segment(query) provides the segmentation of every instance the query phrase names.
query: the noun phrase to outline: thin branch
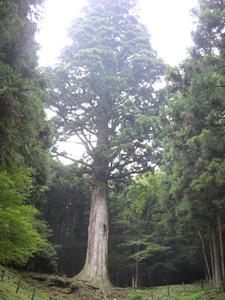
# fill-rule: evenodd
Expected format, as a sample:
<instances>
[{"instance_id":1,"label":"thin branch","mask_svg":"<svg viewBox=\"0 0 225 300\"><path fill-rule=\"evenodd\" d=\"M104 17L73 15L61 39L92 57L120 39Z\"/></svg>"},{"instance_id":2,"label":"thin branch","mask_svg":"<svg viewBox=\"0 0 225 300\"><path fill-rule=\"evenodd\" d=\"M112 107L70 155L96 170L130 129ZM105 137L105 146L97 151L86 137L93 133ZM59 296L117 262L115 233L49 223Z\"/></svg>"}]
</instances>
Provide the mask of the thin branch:
<instances>
[{"instance_id":1,"label":"thin branch","mask_svg":"<svg viewBox=\"0 0 225 300\"><path fill-rule=\"evenodd\" d=\"M118 173L119 174L111 174L109 179L112 180L116 180L136 174L141 174L148 171L154 171L155 167L153 166L147 166L149 167L142 168L139 170L132 170Z\"/></svg>"},{"instance_id":2,"label":"thin branch","mask_svg":"<svg viewBox=\"0 0 225 300\"><path fill-rule=\"evenodd\" d=\"M85 161L75 159L69 156L65 153L59 152L55 150L55 152L54 150L55 155L50 155L53 157L59 157L59 156L67 159L73 162L74 163L80 164L84 166L88 169L89 169L91 173L92 169L91 165L88 165L90 164L83 162Z\"/></svg>"},{"instance_id":3,"label":"thin branch","mask_svg":"<svg viewBox=\"0 0 225 300\"><path fill-rule=\"evenodd\" d=\"M61 139L63 140L58 140L59 142L68 143L80 145L84 145L83 144L82 142L78 142L66 140Z\"/></svg>"},{"instance_id":4,"label":"thin branch","mask_svg":"<svg viewBox=\"0 0 225 300\"><path fill-rule=\"evenodd\" d=\"M91 135L88 131L89 135L89 140L87 137L85 133L84 134L84 130L82 130L82 135L84 139L88 145L91 151L93 151L93 147L94 148L91 141Z\"/></svg>"},{"instance_id":5,"label":"thin branch","mask_svg":"<svg viewBox=\"0 0 225 300\"><path fill-rule=\"evenodd\" d=\"M52 157L59 157L59 156L67 159L75 163L79 162L77 161L79 160L74 159L73 158L69 156L64 153L60 153L56 151L54 151L55 155L53 155L51 154Z\"/></svg>"},{"instance_id":6,"label":"thin branch","mask_svg":"<svg viewBox=\"0 0 225 300\"><path fill-rule=\"evenodd\" d=\"M84 137L84 134L76 133L77 136L80 140L84 146L87 152L91 152L92 149L91 148L89 145L90 144L86 141L86 137Z\"/></svg>"}]
</instances>

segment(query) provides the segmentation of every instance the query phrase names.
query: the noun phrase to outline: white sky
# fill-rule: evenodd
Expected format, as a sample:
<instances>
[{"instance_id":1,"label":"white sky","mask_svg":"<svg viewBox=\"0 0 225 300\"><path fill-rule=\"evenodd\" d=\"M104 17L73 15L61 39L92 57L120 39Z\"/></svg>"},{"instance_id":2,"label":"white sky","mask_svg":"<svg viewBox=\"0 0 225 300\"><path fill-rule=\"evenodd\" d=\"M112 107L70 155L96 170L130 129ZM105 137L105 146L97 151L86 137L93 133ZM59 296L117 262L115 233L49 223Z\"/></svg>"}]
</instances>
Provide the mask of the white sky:
<instances>
[{"instance_id":1,"label":"white sky","mask_svg":"<svg viewBox=\"0 0 225 300\"><path fill-rule=\"evenodd\" d=\"M153 48L157 51L159 56L167 63L173 65L177 64L186 57L186 49L191 46L191 32L193 28L193 20L190 13L190 9L197 5L197 0L139 0L140 6L140 16L142 21L147 27L151 35L151 41ZM68 42L66 30L74 18L78 17L80 9L84 6L86 0L46 0L42 20L39 25L40 30L37 36L37 40L42 48L39 52L39 63L41 66L52 65L56 62L61 50Z\"/></svg>"},{"instance_id":2,"label":"white sky","mask_svg":"<svg viewBox=\"0 0 225 300\"><path fill-rule=\"evenodd\" d=\"M193 28L193 20L191 16L190 10L197 5L197 0L139 0L140 6L140 16L142 21L147 27L151 36L151 41L153 48L157 51L159 56L168 64L175 65L182 61L187 55L187 48L191 46L191 32ZM39 58L39 65L42 66L52 65L56 63L61 50L69 41L67 37L67 29L74 18L78 17L80 9L84 6L86 0L46 0L43 12L43 16L39 26L39 32L36 38L40 45ZM66 151L72 158L80 158L84 152L83 146L67 143L59 143L59 151ZM61 159L65 163L69 163L69 160Z\"/></svg>"}]
</instances>

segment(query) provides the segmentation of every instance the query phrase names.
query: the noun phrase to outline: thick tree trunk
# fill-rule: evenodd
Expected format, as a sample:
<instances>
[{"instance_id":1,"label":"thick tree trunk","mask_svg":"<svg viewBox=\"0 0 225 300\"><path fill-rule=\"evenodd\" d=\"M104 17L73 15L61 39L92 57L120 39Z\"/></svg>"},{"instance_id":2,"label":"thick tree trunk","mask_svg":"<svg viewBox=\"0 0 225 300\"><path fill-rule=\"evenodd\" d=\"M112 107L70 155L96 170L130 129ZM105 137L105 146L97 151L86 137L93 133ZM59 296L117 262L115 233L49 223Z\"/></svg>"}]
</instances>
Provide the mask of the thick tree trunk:
<instances>
[{"instance_id":1,"label":"thick tree trunk","mask_svg":"<svg viewBox=\"0 0 225 300\"><path fill-rule=\"evenodd\" d=\"M220 253L219 239L218 235L217 226L215 226L213 225L211 230L212 234L212 239L213 255L214 263L215 277L215 281L214 283L216 288L221 288L223 287L222 276L221 260Z\"/></svg>"},{"instance_id":2,"label":"thick tree trunk","mask_svg":"<svg viewBox=\"0 0 225 300\"><path fill-rule=\"evenodd\" d=\"M86 261L83 269L74 279L82 281L90 285L104 290L109 288L111 284L108 275L107 265L108 255L108 215L107 196L106 185L101 183L96 183L92 191L91 204L90 217L89 221L88 234L88 244L87 248Z\"/></svg>"}]
</instances>

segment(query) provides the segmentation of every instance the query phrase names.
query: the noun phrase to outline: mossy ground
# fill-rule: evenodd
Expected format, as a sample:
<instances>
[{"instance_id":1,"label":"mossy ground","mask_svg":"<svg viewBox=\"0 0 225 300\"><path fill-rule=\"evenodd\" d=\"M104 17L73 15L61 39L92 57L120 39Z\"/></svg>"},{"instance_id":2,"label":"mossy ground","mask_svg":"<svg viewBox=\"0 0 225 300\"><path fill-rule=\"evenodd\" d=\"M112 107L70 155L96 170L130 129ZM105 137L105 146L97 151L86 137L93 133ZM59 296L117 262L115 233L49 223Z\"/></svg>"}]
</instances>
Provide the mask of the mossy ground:
<instances>
[{"instance_id":1,"label":"mossy ground","mask_svg":"<svg viewBox=\"0 0 225 300\"><path fill-rule=\"evenodd\" d=\"M0 300L31 300L34 287L36 290L34 300L93 300L106 299L102 293L89 287L75 290L71 294L71 280L65 277L51 276L41 274L17 272L13 270L6 270L6 273L2 282L0 277ZM169 296L168 293L168 287L166 286L134 290L130 288L112 288L111 295L109 300L186 300L225 300L225 293L217 291L207 284L204 284L204 288L202 291L201 282L188 285L169 285ZM15 293L19 282L21 282L20 288L18 294ZM1 268L0 269L0 275L1 277Z\"/></svg>"}]
</instances>

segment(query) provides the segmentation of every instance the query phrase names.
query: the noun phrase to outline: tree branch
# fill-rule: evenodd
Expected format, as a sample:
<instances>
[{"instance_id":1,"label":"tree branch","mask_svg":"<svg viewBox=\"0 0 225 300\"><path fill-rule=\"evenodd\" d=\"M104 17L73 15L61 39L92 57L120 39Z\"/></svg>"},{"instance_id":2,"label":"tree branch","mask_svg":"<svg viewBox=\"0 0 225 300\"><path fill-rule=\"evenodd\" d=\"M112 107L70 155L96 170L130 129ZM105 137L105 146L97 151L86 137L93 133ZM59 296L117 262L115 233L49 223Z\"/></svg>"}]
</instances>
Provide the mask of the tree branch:
<instances>
[{"instance_id":1,"label":"tree branch","mask_svg":"<svg viewBox=\"0 0 225 300\"><path fill-rule=\"evenodd\" d=\"M84 166L91 171L92 169L91 165L88 165L90 164L83 162L85 161L75 159L69 156L65 153L63 152L59 152L55 150L54 151L55 155L50 155L53 157L59 157L59 156L67 159L73 162L74 163L80 164Z\"/></svg>"}]
</instances>

